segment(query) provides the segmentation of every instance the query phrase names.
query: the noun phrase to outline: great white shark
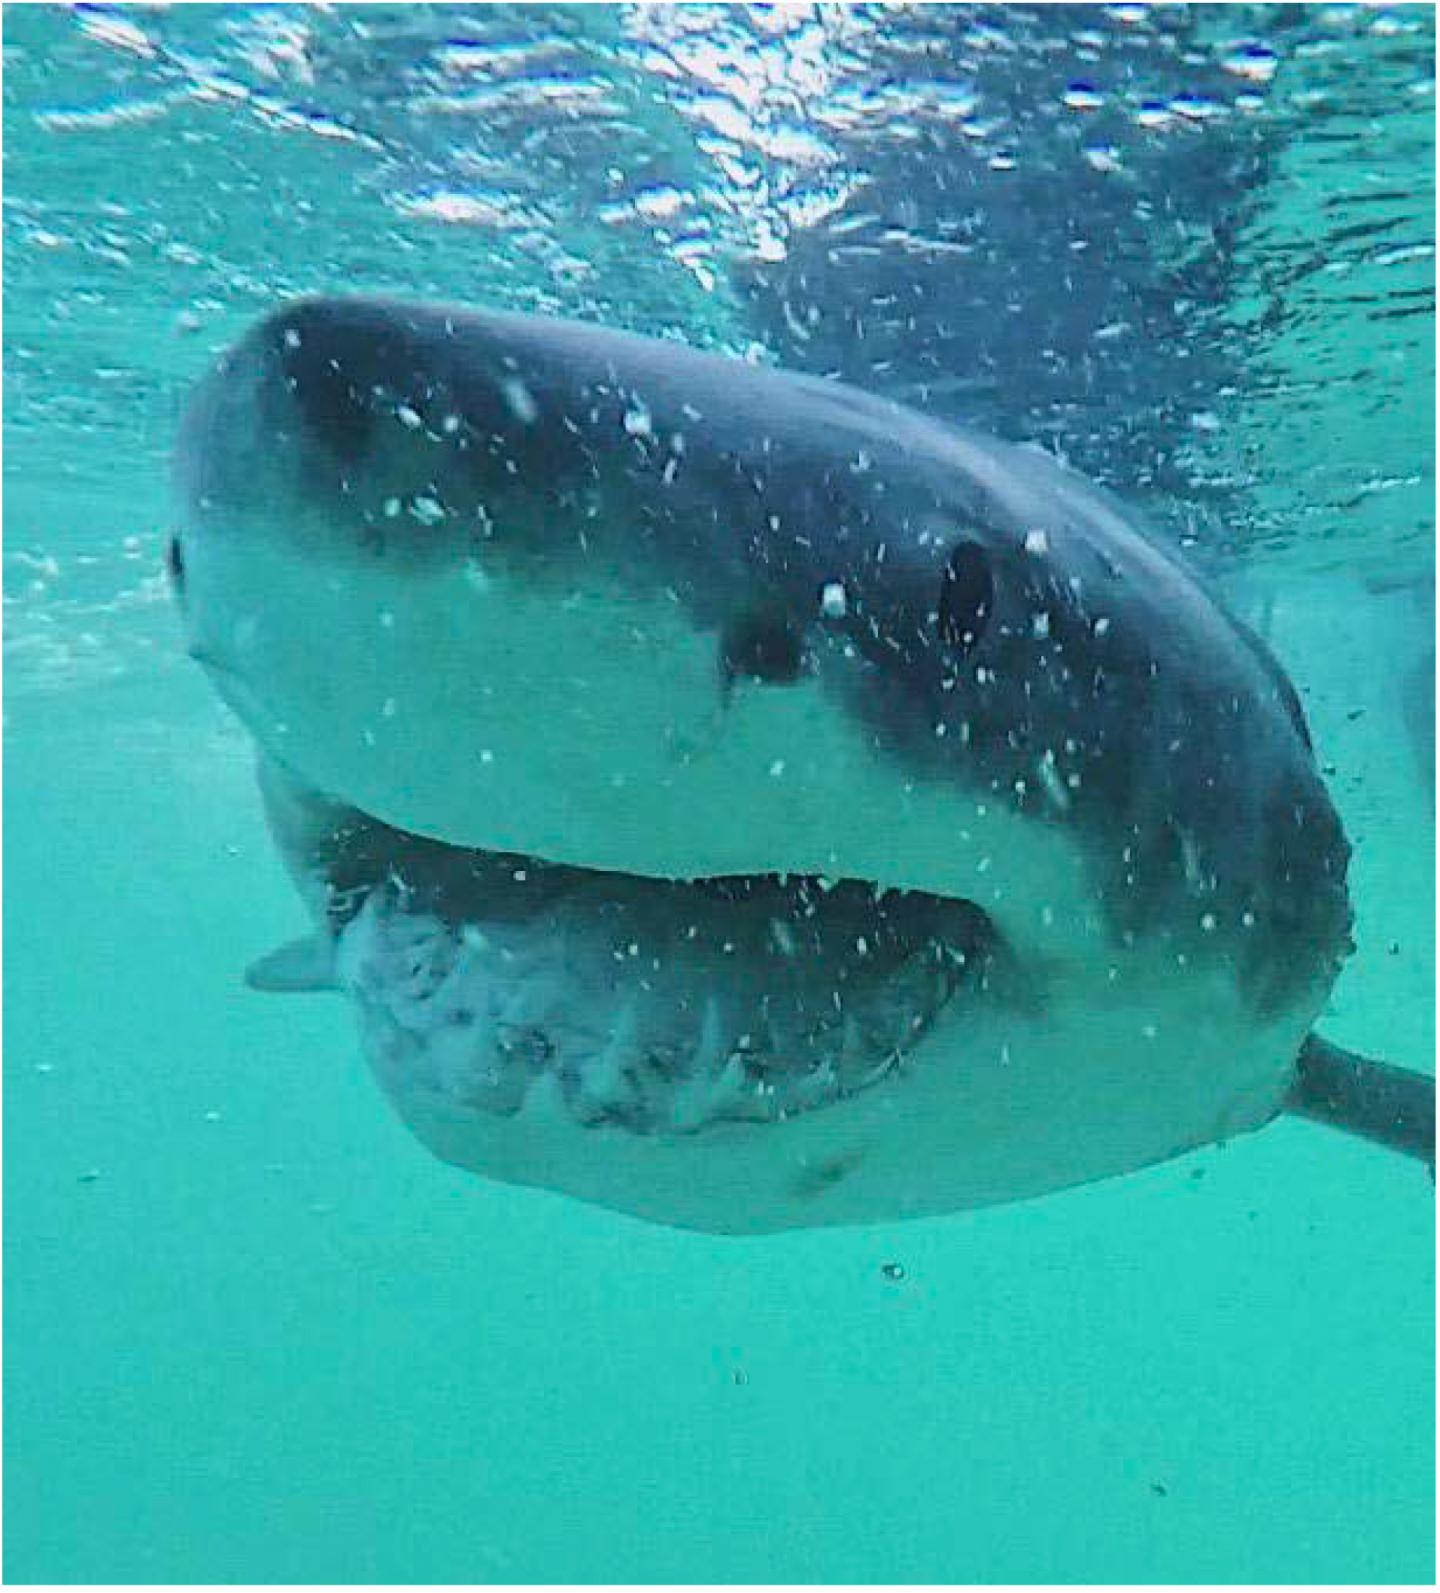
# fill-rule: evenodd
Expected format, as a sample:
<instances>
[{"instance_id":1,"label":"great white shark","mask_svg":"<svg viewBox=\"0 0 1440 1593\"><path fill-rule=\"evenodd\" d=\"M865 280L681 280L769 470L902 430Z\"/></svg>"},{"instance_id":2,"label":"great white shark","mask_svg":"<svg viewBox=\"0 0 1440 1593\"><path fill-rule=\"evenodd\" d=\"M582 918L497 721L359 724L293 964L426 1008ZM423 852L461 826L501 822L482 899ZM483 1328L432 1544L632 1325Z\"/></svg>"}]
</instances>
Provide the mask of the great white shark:
<instances>
[{"instance_id":1,"label":"great white shark","mask_svg":"<svg viewBox=\"0 0 1440 1593\"><path fill-rule=\"evenodd\" d=\"M1038 448L1003 442L852 388L588 324L356 297L296 301L261 320L195 389L175 455L179 518L168 560L191 651L256 741L267 822L313 920L313 932L251 969L260 988L340 987L356 1006L366 1055L403 1118L439 1156L493 1178L547 1187L657 1221L728 1233L928 1215L1039 1194L1143 1166L1300 1111L1433 1161L1433 1080L1340 1050L1311 1032L1351 943L1346 836L1318 772L1298 696L1276 661L1175 552L1107 494Z\"/></svg>"}]
</instances>

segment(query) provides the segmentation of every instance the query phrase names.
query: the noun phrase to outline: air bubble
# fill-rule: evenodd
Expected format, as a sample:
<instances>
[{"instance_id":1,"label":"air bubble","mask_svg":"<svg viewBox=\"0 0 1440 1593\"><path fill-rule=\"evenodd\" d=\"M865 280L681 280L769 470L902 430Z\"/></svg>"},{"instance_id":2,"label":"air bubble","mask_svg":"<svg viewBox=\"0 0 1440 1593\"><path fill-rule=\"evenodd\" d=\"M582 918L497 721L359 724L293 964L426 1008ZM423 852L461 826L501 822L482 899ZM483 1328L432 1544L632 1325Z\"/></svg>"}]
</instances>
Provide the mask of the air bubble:
<instances>
[{"instance_id":1,"label":"air bubble","mask_svg":"<svg viewBox=\"0 0 1440 1593\"><path fill-rule=\"evenodd\" d=\"M1062 97L1062 102L1068 109L1084 111L1098 110L1105 104L1105 96L1092 85L1084 82L1076 82L1069 87Z\"/></svg>"},{"instance_id":2,"label":"air bubble","mask_svg":"<svg viewBox=\"0 0 1440 1593\"><path fill-rule=\"evenodd\" d=\"M1261 44L1246 44L1232 51L1221 59L1221 66L1226 72L1256 84L1268 84L1273 78L1278 66L1278 59L1273 51Z\"/></svg>"},{"instance_id":3,"label":"air bubble","mask_svg":"<svg viewBox=\"0 0 1440 1593\"><path fill-rule=\"evenodd\" d=\"M1208 121L1223 114L1224 107L1218 102L1196 94L1181 94L1170 101L1170 109L1188 121L1195 122Z\"/></svg>"},{"instance_id":4,"label":"air bubble","mask_svg":"<svg viewBox=\"0 0 1440 1593\"><path fill-rule=\"evenodd\" d=\"M507 406L514 418L526 426L533 424L539 416L539 408L527 385L518 376L509 376L501 384L501 392Z\"/></svg>"},{"instance_id":5,"label":"air bubble","mask_svg":"<svg viewBox=\"0 0 1440 1593\"><path fill-rule=\"evenodd\" d=\"M623 426L627 435L634 437L652 437L654 432L652 415L644 406L637 403L625 412L623 419Z\"/></svg>"}]
</instances>

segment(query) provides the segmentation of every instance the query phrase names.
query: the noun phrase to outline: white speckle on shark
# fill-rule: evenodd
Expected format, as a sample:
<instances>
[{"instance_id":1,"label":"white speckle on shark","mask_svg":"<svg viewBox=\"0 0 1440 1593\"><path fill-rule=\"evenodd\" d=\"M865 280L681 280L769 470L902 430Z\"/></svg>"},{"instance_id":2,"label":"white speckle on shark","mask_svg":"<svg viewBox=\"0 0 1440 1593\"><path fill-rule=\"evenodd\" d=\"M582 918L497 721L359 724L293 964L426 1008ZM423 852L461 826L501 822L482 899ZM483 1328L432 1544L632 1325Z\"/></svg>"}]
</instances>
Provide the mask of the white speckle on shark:
<instances>
[{"instance_id":1,"label":"white speckle on shark","mask_svg":"<svg viewBox=\"0 0 1440 1593\"><path fill-rule=\"evenodd\" d=\"M489 1177L542 1186L660 1222L731 1233L924 1215L1023 1197L1126 1171L1265 1122L1291 1097L1309 1031L1348 946L1347 845L1315 767L1294 691L1271 659L1173 555L1095 488L1039 451L1007 445L839 385L577 323L359 299L291 304L258 324L195 391L177 449L181 528L169 559L192 650L256 740L270 830L314 921L314 935L257 963L251 982L278 990L337 984L352 1000L369 1060L400 1113L436 1154Z\"/></svg>"}]
</instances>

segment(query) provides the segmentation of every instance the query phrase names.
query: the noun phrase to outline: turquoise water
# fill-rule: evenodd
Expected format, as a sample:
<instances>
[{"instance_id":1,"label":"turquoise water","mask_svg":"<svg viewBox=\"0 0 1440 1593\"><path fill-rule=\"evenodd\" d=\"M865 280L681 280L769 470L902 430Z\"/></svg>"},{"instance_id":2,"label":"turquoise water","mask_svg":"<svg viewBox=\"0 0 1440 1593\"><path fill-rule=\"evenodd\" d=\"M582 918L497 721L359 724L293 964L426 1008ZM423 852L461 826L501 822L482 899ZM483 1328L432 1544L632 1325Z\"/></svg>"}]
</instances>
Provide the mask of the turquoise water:
<instances>
[{"instance_id":1,"label":"turquoise water","mask_svg":"<svg viewBox=\"0 0 1440 1593\"><path fill-rule=\"evenodd\" d=\"M6 1577L12 1581L1427 1581L1433 1579L1433 1189L1413 1164L1297 1121L1073 1194L939 1220L754 1240L700 1238L467 1176L430 1160L387 1111L338 999L259 997L240 985L244 964L300 928L299 910L261 824L246 738L183 653L159 566L170 517L167 453L185 387L252 318L292 292L362 288L576 314L829 372L1056 447L1167 521L1295 677L1352 841L1357 945L1321 1027L1340 1042L1420 1068L1433 1059L1433 18L1427 7L957 7L781 13L760 9L304 7L5 9Z\"/></svg>"}]
</instances>

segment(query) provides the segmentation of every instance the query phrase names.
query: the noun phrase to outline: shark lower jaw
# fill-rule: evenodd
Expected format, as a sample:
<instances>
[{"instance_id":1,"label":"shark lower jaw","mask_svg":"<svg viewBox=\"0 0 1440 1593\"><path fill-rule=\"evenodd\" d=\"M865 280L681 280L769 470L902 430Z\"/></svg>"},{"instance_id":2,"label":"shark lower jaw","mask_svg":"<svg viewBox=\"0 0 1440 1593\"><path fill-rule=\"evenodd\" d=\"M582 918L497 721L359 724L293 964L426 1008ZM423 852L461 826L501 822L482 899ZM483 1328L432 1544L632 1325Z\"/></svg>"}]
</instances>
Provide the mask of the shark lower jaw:
<instances>
[{"instance_id":1,"label":"shark lower jaw","mask_svg":"<svg viewBox=\"0 0 1440 1593\"><path fill-rule=\"evenodd\" d=\"M455 1110L508 1117L546 1107L582 1125L648 1136L697 1133L721 1124L773 1125L903 1080L939 1014L963 992L1013 991L1013 973L992 923L974 904L849 881L758 875L679 882L600 872L423 843L378 882L333 896L343 907L335 960L341 986L359 1003L368 1040L387 1074Z\"/></svg>"}]
</instances>

